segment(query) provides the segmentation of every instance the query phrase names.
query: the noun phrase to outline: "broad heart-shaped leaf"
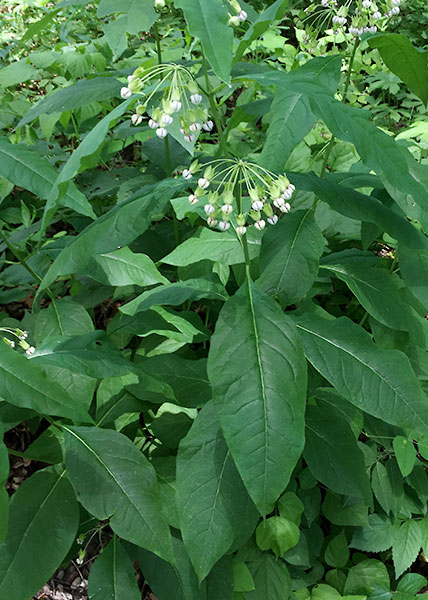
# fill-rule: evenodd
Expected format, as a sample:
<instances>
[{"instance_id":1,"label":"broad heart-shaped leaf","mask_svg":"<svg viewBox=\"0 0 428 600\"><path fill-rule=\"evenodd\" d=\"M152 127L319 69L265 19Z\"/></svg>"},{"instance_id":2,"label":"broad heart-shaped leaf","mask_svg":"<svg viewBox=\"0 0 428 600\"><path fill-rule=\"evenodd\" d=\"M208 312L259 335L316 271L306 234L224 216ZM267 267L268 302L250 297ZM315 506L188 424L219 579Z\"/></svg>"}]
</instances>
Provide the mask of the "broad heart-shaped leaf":
<instances>
[{"instance_id":1,"label":"broad heart-shaped leaf","mask_svg":"<svg viewBox=\"0 0 428 600\"><path fill-rule=\"evenodd\" d=\"M394 523L390 518L380 514L373 513L368 516L368 525L358 528L353 535L350 545L353 548L368 552L381 552L389 549L392 545L398 527L398 523Z\"/></svg>"},{"instance_id":2,"label":"broad heart-shaped leaf","mask_svg":"<svg viewBox=\"0 0 428 600\"><path fill-rule=\"evenodd\" d=\"M126 436L112 430L104 430L93 427L65 427L65 460L70 479L83 506L98 519L110 519L110 525L115 533L124 539L146 548L169 561L173 560L170 531L162 508L159 487L154 469L147 459Z\"/></svg>"},{"instance_id":3,"label":"broad heart-shaped leaf","mask_svg":"<svg viewBox=\"0 0 428 600\"><path fill-rule=\"evenodd\" d=\"M225 4L220 0L173 0L176 7L182 9L191 35L200 39L200 41L207 59L216 75L225 83L229 82L232 63L233 49L233 29L227 24L228 18L228 11Z\"/></svg>"},{"instance_id":4,"label":"broad heart-shaped leaf","mask_svg":"<svg viewBox=\"0 0 428 600\"><path fill-rule=\"evenodd\" d=\"M165 263L176 266L186 266L206 259L216 262L221 262L230 265L238 264L244 262L244 256L241 244L237 236L230 232L217 232L204 227L198 230L195 235L188 239L178 246L161 261ZM255 233L248 235L249 254L251 259L258 255L260 249L261 237Z\"/></svg>"},{"instance_id":5,"label":"broad heart-shaped leaf","mask_svg":"<svg viewBox=\"0 0 428 600\"><path fill-rule=\"evenodd\" d=\"M358 445L348 422L336 416L334 412L326 407L308 406L306 414L306 442L303 456L315 478L332 490L341 494L352 497L359 501L363 501L369 505L372 503L370 484L365 467L364 456Z\"/></svg>"},{"instance_id":6,"label":"broad heart-shaped leaf","mask_svg":"<svg viewBox=\"0 0 428 600\"><path fill-rule=\"evenodd\" d=\"M260 522L256 530L256 539L258 547L263 551L272 550L278 558L288 550L294 547L298 543L300 536L300 532L299 528L293 521L281 516L272 516Z\"/></svg>"},{"instance_id":7,"label":"broad heart-shaped leaf","mask_svg":"<svg viewBox=\"0 0 428 600\"><path fill-rule=\"evenodd\" d=\"M258 513L245 488L224 440L212 403L210 401L199 414L186 437L181 441L177 458L177 508L183 540L199 579L203 580L217 561L230 549L236 536L246 530L249 538L258 520Z\"/></svg>"},{"instance_id":8,"label":"broad heart-shaped leaf","mask_svg":"<svg viewBox=\"0 0 428 600\"><path fill-rule=\"evenodd\" d=\"M173 536L172 541L176 567L161 559L157 556L150 552L141 548L127 545L127 551L134 560L137 559L145 578L156 595L157 600L206 600L206 582L199 583L182 540Z\"/></svg>"},{"instance_id":9,"label":"broad heart-shaped leaf","mask_svg":"<svg viewBox=\"0 0 428 600\"><path fill-rule=\"evenodd\" d=\"M133 252L126 246L114 251L95 255L87 267L86 274L96 280L106 285L117 286L136 285L142 287L155 285L161 283L169 283L169 281L159 272L151 259L146 254L137 254Z\"/></svg>"},{"instance_id":10,"label":"broad heart-shaped leaf","mask_svg":"<svg viewBox=\"0 0 428 600\"><path fill-rule=\"evenodd\" d=\"M378 49L387 67L405 83L406 83L410 90L421 99L425 105L428 101L428 52L419 50L413 46L409 39L405 35L396 33L382 33L368 40L369 46Z\"/></svg>"},{"instance_id":11,"label":"broad heart-shaped leaf","mask_svg":"<svg viewBox=\"0 0 428 600\"><path fill-rule=\"evenodd\" d=\"M31 357L31 362L45 366L51 366L66 368L74 373L82 374L90 377L97 378L120 376L133 372L135 368L133 364L122 355L120 351L111 344L104 331L95 331L79 336L71 336L63 335L59 337L49 338L38 347Z\"/></svg>"},{"instance_id":12,"label":"broad heart-shaped leaf","mask_svg":"<svg viewBox=\"0 0 428 600\"><path fill-rule=\"evenodd\" d=\"M92 130L88 133L80 144L67 160L51 187L44 210L41 229L41 233L44 231L58 204L69 188L70 182L81 169L84 159L95 153L104 141L109 129L114 122L125 113L129 106L134 100L130 98L119 105L99 121Z\"/></svg>"},{"instance_id":13,"label":"broad heart-shaped leaf","mask_svg":"<svg viewBox=\"0 0 428 600\"><path fill-rule=\"evenodd\" d=\"M65 476L65 471L50 468L35 473L21 485L13 497L10 506L9 527L5 544L0 545L0 597L12 600L21 600L34 596L59 566L73 543L79 523L79 514L78 505L72 488ZM55 534L49 535L49 531Z\"/></svg>"},{"instance_id":14,"label":"broad heart-shaped leaf","mask_svg":"<svg viewBox=\"0 0 428 600\"><path fill-rule=\"evenodd\" d=\"M222 301L227 299L227 293L215 274L214 275L209 278L189 279L184 281L166 284L146 291L133 300L122 306L119 310L128 315L133 315L138 312L147 310L156 305L180 305L189 300L193 301L205 298Z\"/></svg>"},{"instance_id":15,"label":"broad heart-shaped leaf","mask_svg":"<svg viewBox=\"0 0 428 600\"><path fill-rule=\"evenodd\" d=\"M412 249L428 249L428 242L426 237L407 220L398 208L398 214L372 196L368 196L341 184L335 183L334 178L329 175L321 179L311 172L306 174L298 173L289 173L290 180L295 184L298 189L314 192L323 201L336 211L343 215L359 221L364 221L376 225L391 236Z\"/></svg>"},{"instance_id":16,"label":"broad heart-shaped leaf","mask_svg":"<svg viewBox=\"0 0 428 600\"><path fill-rule=\"evenodd\" d=\"M64 417L74 421L89 423L93 420L84 409L55 380L49 379L43 368L27 358L26 356L11 348L7 344L1 343L0 348L0 397L10 404L23 408L29 408L40 414Z\"/></svg>"},{"instance_id":17,"label":"broad heart-shaped leaf","mask_svg":"<svg viewBox=\"0 0 428 600\"><path fill-rule=\"evenodd\" d=\"M303 297L312 286L318 273L319 259L323 252L324 244L322 233L315 221L311 210L297 211L286 216L274 227L268 229L263 237L260 258L261 275L257 283L263 289L270 295L277 295L283 304L288 305L292 304Z\"/></svg>"},{"instance_id":18,"label":"broad heart-shaped leaf","mask_svg":"<svg viewBox=\"0 0 428 600\"><path fill-rule=\"evenodd\" d=\"M255 590L250 592L245 592L245 600L283 600L290 597L291 589L291 585L290 576L285 562L281 559L276 559L271 553L263 552L256 561L249 563L249 567L255 583Z\"/></svg>"},{"instance_id":19,"label":"broad heart-shaped leaf","mask_svg":"<svg viewBox=\"0 0 428 600\"><path fill-rule=\"evenodd\" d=\"M283 171L288 158L295 147L312 128L316 120L310 108L308 97L300 92L289 89L279 88L275 95L270 112L271 118L263 150L259 159L261 164L274 171Z\"/></svg>"},{"instance_id":20,"label":"broad heart-shaped leaf","mask_svg":"<svg viewBox=\"0 0 428 600\"><path fill-rule=\"evenodd\" d=\"M392 553L396 578L398 578L405 570L409 568L416 559L422 546L422 532L417 521L413 520L408 520L402 523L395 536L392 548Z\"/></svg>"},{"instance_id":21,"label":"broad heart-shaped leaf","mask_svg":"<svg viewBox=\"0 0 428 600\"><path fill-rule=\"evenodd\" d=\"M288 0L276 0L253 21L243 37L239 39L239 44L234 57L234 63L239 61L251 42L259 38L269 27L274 20L279 20L283 18L286 7L288 3Z\"/></svg>"},{"instance_id":22,"label":"broad heart-shaped leaf","mask_svg":"<svg viewBox=\"0 0 428 600\"><path fill-rule=\"evenodd\" d=\"M272 299L247 280L237 293L224 304L213 335L208 359L208 374L212 385L214 404L226 441L238 469L250 495L262 515L271 512L273 505L286 486L304 445L304 415L306 396L306 366L301 343L293 323Z\"/></svg>"},{"instance_id":23,"label":"broad heart-shaped leaf","mask_svg":"<svg viewBox=\"0 0 428 600\"><path fill-rule=\"evenodd\" d=\"M85 269L93 256L115 250L119 246L126 246L145 231L149 227L152 216L163 211L171 196L183 186L182 182L176 182L169 180L164 180L163 182L154 186L147 186L127 200L117 205L101 217L87 227L62 250L49 269L40 285L39 292L49 286L58 276L73 273L78 273Z\"/></svg>"},{"instance_id":24,"label":"broad heart-shaped leaf","mask_svg":"<svg viewBox=\"0 0 428 600\"><path fill-rule=\"evenodd\" d=\"M376 346L365 331L346 317L333 320L323 318L313 314L305 314L297 319L297 326L302 336L306 356L312 364L336 389L343 397L366 412L391 424L404 428L408 427L422 433L427 433L428 421L428 403L406 355L397 350L384 350Z\"/></svg>"},{"instance_id":25,"label":"broad heart-shaped leaf","mask_svg":"<svg viewBox=\"0 0 428 600\"><path fill-rule=\"evenodd\" d=\"M64 112L68 110L76 109L87 104L101 100L104 101L111 97L118 96L122 85L119 81L111 77L96 77L92 79L86 79L78 81L74 84L64 89L61 89L50 95L45 97L26 112L18 124L17 128L21 127L37 118L41 115Z\"/></svg>"},{"instance_id":26,"label":"broad heart-shaped leaf","mask_svg":"<svg viewBox=\"0 0 428 600\"><path fill-rule=\"evenodd\" d=\"M42 199L47 200L51 189L55 182L57 175L56 171L47 160L29 148L21 144L12 144L5 138L0 138L0 175L6 178L17 186L28 190ZM72 182L61 200L61 204L70 208L76 212L95 219L96 216L86 198Z\"/></svg>"},{"instance_id":27,"label":"broad heart-shaped leaf","mask_svg":"<svg viewBox=\"0 0 428 600\"><path fill-rule=\"evenodd\" d=\"M117 539L115 534L112 539L102 551L91 567L90 574L88 580L88 590L91 600L141 600L141 595L137 583L134 569L129 556Z\"/></svg>"}]
</instances>

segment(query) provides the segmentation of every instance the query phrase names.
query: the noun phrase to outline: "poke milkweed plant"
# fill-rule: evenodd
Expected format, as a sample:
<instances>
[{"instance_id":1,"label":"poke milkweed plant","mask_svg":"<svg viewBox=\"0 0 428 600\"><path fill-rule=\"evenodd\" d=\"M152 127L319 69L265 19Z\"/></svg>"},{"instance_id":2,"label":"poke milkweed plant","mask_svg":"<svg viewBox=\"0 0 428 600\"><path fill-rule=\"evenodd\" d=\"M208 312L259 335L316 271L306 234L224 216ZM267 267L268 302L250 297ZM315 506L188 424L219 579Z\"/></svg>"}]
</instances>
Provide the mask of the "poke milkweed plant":
<instances>
[{"instance_id":1,"label":"poke milkweed plant","mask_svg":"<svg viewBox=\"0 0 428 600\"><path fill-rule=\"evenodd\" d=\"M1 259L0 421L5 440L0 449L0 479L9 480L9 455L30 460L31 475L17 488L0 489L0 599L29 600L61 565L75 558L82 565L95 538L100 540L89 576L89 599L141 599L134 568L138 568L158 600L411 599L424 590L428 533L428 396L428 282L428 165L415 160L407 147L371 123L368 112L349 105L348 92L355 76L364 78L364 53L374 53L426 105L428 98L427 58L402 35L385 32L387 22L412 4L324 1L310 12L326 16L347 44L286 70L275 56L253 59L253 50L284 18L287 0L267 4L217 0L140 1L115 7L107 0L96 5L99 21L86 24L95 37L81 47L69 32L67 60L79 77L21 112L19 79L11 79L6 100L14 120L6 119L0 144ZM0 71L0 78L45 68L59 71L63 45L24 54L25 37L16 46L24 57ZM12 446L10 434L18 425L28 441L19 451ZM103 56L104 71L91 71L88 65L97 65ZM30 32L44 32L45 16Z\"/></svg>"}]
</instances>

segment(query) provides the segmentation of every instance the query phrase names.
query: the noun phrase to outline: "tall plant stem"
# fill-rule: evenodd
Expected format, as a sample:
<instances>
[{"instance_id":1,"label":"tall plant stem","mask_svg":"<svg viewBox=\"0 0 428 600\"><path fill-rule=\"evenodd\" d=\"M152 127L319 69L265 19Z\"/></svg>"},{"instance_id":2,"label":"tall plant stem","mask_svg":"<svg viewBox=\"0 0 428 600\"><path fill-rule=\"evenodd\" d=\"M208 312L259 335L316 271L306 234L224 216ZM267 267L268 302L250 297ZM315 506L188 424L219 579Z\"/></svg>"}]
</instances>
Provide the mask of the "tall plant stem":
<instances>
[{"instance_id":1,"label":"tall plant stem","mask_svg":"<svg viewBox=\"0 0 428 600\"><path fill-rule=\"evenodd\" d=\"M21 257L19 252L8 240L2 231L0 231L0 237L9 250L19 262L35 280L39 283L42 281L42 278L30 267L25 259ZM56 304L54 296L50 288L46 288L46 292L48 295L51 301L61 335L63 335L64 331L59 313Z\"/></svg>"},{"instance_id":2,"label":"tall plant stem","mask_svg":"<svg viewBox=\"0 0 428 600\"><path fill-rule=\"evenodd\" d=\"M216 125L217 130L219 139L220 148L222 153L225 158L227 158L229 153L228 152L226 141L224 134L221 120L217 104L209 81L208 72L207 62L204 53L203 48L201 48L202 63L204 72L206 89L210 105L213 118Z\"/></svg>"},{"instance_id":3,"label":"tall plant stem","mask_svg":"<svg viewBox=\"0 0 428 600\"><path fill-rule=\"evenodd\" d=\"M248 247L247 234L243 234L245 235L239 236L243 250L245 263L246 275L247 280L251 280L250 269L250 262L249 251ZM237 204L238 212L240 215L242 212L242 185L240 181L238 181L235 186L235 190L234 191Z\"/></svg>"}]
</instances>

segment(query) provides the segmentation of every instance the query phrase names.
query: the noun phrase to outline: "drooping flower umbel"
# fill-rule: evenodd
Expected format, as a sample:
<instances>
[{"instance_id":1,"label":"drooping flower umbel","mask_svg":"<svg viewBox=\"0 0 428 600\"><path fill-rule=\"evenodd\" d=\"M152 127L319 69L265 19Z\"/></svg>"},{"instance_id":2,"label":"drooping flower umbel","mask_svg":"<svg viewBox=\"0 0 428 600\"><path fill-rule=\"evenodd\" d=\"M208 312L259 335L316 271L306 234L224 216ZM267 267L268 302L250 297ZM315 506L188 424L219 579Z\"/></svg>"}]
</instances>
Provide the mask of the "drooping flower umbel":
<instances>
[{"instance_id":1,"label":"drooping flower umbel","mask_svg":"<svg viewBox=\"0 0 428 600\"><path fill-rule=\"evenodd\" d=\"M183 176L187 181L199 174L196 187L189 196L189 201L192 205L203 202L208 224L212 227L218 226L222 230L228 230L232 224L239 235L244 235L251 224L258 230L263 230L267 223L271 225L275 225L281 215L290 211L291 207L289 202L295 189L285 174L277 175L266 169L254 163L238 159L219 159L202 166L196 161L183 171Z\"/></svg>"},{"instance_id":2,"label":"drooping flower umbel","mask_svg":"<svg viewBox=\"0 0 428 600\"><path fill-rule=\"evenodd\" d=\"M140 102L136 107L131 119L132 124L138 125L143 121L143 115L147 114L149 128L156 130L157 137L164 138L168 133L168 129L177 119L181 133L187 142L194 142L198 133L202 130L211 131L214 123L209 119L208 111L205 105L204 98L190 71L181 65L173 64L163 64L147 69L139 66L132 75L128 77L128 85L120 90L122 98L126 99L138 93Z\"/></svg>"},{"instance_id":3,"label":"drooping flower umbel","mask_svg":"<svg viewBox=\"0 0 428 600\"><path fill-rule=\"evenodd\" d=\"M315 20L322 20L327 23L331 21L334 31L348 32L354 36L360 36L366 33L374 33L379 30L384 30L389 20L400 13L400 5L403 0L347 0L343 1L337 0L321 0L321 6L312 5L306 9L309 13L318 15Z\"/></svg>"}]
</instances>

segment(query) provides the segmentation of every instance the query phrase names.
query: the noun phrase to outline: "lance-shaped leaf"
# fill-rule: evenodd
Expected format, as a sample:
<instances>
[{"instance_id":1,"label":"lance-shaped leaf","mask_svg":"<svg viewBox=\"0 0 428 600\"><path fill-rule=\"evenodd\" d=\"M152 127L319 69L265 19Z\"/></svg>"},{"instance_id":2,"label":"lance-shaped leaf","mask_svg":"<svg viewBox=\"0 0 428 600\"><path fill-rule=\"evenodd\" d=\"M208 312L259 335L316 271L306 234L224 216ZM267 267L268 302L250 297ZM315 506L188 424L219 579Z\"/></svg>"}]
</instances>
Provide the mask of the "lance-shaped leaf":
<instances>
[{"instance_id":1,"label":"lance-shaped leaf","mask_svg":"<svg viewBox=\"0 0 428 600\"><path fill-rule=\"evenodd\" d=\"M204 579L214 565L231 547L236 536L242 535L242 530L246 530L249 538L258 520L258 513L245 488L224 440L212 403L210 401L199 414L186 437L181 441L177 458L177 505L180 527L185 545L199 579Z\"/></svg>"},{"instance_id":2,"label":"lance-shaped leaf","mask_svg":"<svg viewBox=\"0 0 428 600\"><path fill-rule=\"evenodd\" d=\"M372 498L369 479L366 472L363 453L358 446L350 426L346 420L339 417L325 406L321 408L314 406L308 406L306 420L306 441L304 453L304 457L312 474L320 481L334 491L371 504Z\"/></svg>"},{"instance_id":3,"label":"lance-shaped leaf","mask_svg":"<svg viewBox=\"0 0 428 600\"><path fill-rule=\"evenodd\" d=\"M208 361L208 374L212 385L215 408L228 446L247 489L261 514L268 514L286 486L304 445L304 413L306 397L306 366L300 340L294 325L275 302L248 280L235 295L226 302L220 314L212 340Z\"/></svg>"},{"instance_id":4,"label":"lance-shaped leaf","mask_svg":"<svg viewBox=\"0 0 428 600\"><path fill-rule=\"evenodd\" d=\"M51 266L40 285L39 292L49 286L60 275L80 272L85 269L93 256L115 250L119 246L126 246L145 231L149 226L153 215L163 211L170 198L183 184L166 180L159 185L146 187L126 201L120 203L87 227L62 250Z\"/></svg>"},{"instance_id":5,"label":"lance-shaped leaf","mask_svg":"<svg viewBox=\"0 0 428 600\"><path fill-rule=\"evenodd\" d=\"M233 47L233 28L227 25L228 19L228 11L225 4L220 0L175 0L174 4L178 8L182 9L190 32L192 36L199 38L206 56L215 74L227 84L229 81L232 63Z\"/></svg>"},{"instance_id":6,"label":"lance-shaped leaf","mask_svg":"<svg viewBox=\"0 0 428 600\"><path fill-rule=\"evenodd\" d=\"M194 301L203 298L207 298L217 300L223 300L227 299L227 293L215 274L211 278L189 279L181 282L169 283L144 292L139 296L133 300L122 306L120 311L128 315L133 315L138 312L147 310L156 305L180 305L189 300Z\"/></svg>"},{"instance_id":7,"label":"lance-shaped leaf","mask_svg":"<svg viewBox=\"0 0 428 600\"><path fill-rule=\"evenodd\" d=\"M41 115L64 112L68 110L73 110L90 103L102 100L103 101L111 97L119 95L122 84L117 80L111 77L96 77L91 79L77 81L75 84L59 90L52 94L43 98L29 110L25 114L18 124L17 128L29 123Z\"/></svg>"},{"instance_id":8,"label":"lance-shaped leaf","mask_svg":"<svg viewBox=\"0 0 428 600\"><path fill-rule=\"evenodd\" d=\"M79 514L78 505L72 487L65 476L65 471L50 468L34 474L22 484L14 495L10 506L9 527L5 544L0 544L0 597L12 600L21 600L32 597L42 586L60 565L74 541L79 522ZM55 532L54 536L48 533Z\"/></svg>"},{"instance_id":9,"label":"lance-shaped leaf","mask_svg":"<svg viewBox=\"0 0 428 600\"><path fill-rule=\"evenodd\" d=\"M141 600L141 595L137 583L134 569L129 556L115 536L103 550L91 568L88 580L88 590L91 600Z\"/></svg>"},{"instance_id":10,"label":"lance-shaped leaf","mask_svg":"<svg viewBox=\"0 0 428 600\"><path fill-rule=\"evenodd\" d=\"M403 428L408 427L422 433L428 433L428 403L406 355L397 350L384 350L375 345L368 334L360 327L345 317L334 320L326 319L313 314L305 314L297 319L297 325L302 337L307 358L312 364L336 389L342 396L366 412L389 423Z\"/></svg>"},{"instance_id":11,"label":"lance-shaped leaf","mask_svg":"<svg viewBox=\"0 0 428 600\"><path fill-rule=\"evenodd\" d=\"M3 342L0 346L0 397L8 403L21 408L29 408L40 414L65 417L74 421L91 422L91 418L88 414L68 393L59 383L52 379L48 379L47 375L43 368Z\"/></svg>"},{"instance_id":12,"label":"lance-shaped leaf","mask_svg":"<svg viewBox=\"0 0 428 600\"><path fill-rule=\"evenodd\" d=\"M44 158L29 148L21 144L12 144L5 138L0 138L0 175L4 177L19 187L26 189L42 199L47 200L51 189L55 182L57 177L57 173L48 160ZM61 204L70 208L76 212L95 219L96 216L86 198L72 182L61 200Z\"/></svg>"},{"instance_id":13,"label":"lance-shaped leaf","mask_svg":"<svg viewBox=\"0 0 428 600\"><path fill-rule=\"evenodd\" d=\"M168 560L172 560L171 536L167 522L162 510L160 492L154 469L147 459L126 436L112 430L80 427L65 427L66 465L73 485L83 506L98 519L110 519L110 524L114 532L121 537L145 548Z\"/></svg>"},{"instance_id":14,"label":"lance-shaped leaf","mask_svg":"<svg viewBox=\"0 0 428 600\"><path fill-rule=\"evenodd\" d=\"M269 229L263 237L260 257L261 275L257 283L270 295L277 295L286 306L292 304L303 297L312 286L318 273L319 259L322 254L324 246L324 240L320 229L314 219L312 211L298 211L283 218L276 226Z\"/></svg>"},{"instance_id":15,"label":"lance-shaped leaf","mask_svg":"<svg viewBox=\"0 0 428 600\"><path fill-rule=\"evenodd\" d=\"M410 41L405 35L396 33L382 33L368 40L368 42L371 48L377 48L387 67L405 83L406 83L410 90L421 99L425 105L428 101L428 52L425 50L420 50L414 47Z\"/></svg>"}]
</instances>

